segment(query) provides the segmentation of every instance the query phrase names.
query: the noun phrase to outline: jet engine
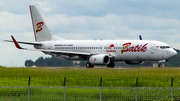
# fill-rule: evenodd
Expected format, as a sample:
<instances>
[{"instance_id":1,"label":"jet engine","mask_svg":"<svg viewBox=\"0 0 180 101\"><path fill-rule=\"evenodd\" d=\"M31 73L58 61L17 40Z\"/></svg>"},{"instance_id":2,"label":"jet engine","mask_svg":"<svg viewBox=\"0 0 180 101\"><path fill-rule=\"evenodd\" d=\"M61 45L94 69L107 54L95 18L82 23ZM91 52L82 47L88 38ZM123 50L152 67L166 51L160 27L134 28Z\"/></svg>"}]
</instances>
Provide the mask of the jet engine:
<instances>
[{"instance_id":1,"label":"jet engine","mask_svg":"<svg viewBox=\"0 0 180 101\"><path fill-rule=\"evenodd\" d=\"M126 64L143 64L145 62L143 61L125 61Z\"/></svg>"},{"instance_id":2,"label":"jet engine","mask_svg":"<svg viewBox=\"0 0 180 101\"><path fill-rule=\"evenodd\" d=\"M110 60L109 56L106 54L101 54L97 55L92 55L89 59L89 63L93 65L105 65L109 64Z\"/></svg>"}]
</instances>

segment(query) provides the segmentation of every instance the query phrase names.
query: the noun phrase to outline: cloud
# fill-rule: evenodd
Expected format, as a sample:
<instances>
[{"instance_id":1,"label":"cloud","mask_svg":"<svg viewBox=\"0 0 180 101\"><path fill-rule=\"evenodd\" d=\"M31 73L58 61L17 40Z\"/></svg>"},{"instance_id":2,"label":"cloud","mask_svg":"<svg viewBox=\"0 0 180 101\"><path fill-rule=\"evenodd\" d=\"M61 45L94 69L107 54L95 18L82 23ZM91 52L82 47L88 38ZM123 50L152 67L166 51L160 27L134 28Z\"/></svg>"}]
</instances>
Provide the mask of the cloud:
<instances>
[{"instance_id":1,"label":"cloud","mask_svg":"<svg viewBox=\"0 0 180 101\"><path fill-rule=\"evenodd\" d=\"M10 35L13 35L17 40L34 42L34 36L31 19L29 11L29 5L36 5L38 9L44 18L52 32L57 35L66 39L74 39L72 40L81 39L79 40L91 39L139 39L138 36L142 35L143 39L152 40L157 40L165 42L169 44L173 47L180 47L180 43L179 39L180 35L180 17L179 19L180 14L179 11L180 7L179 5L180 1L162 0L152 0L148 1L142 0L89 0L91 1L84 0L80 0L76 1L72 0L24 0L18 0L14 1L10 0L0 0L0 32L1 42L0 40L1 51L0 55L5 58L1 58L0 61L4 61L0 65L8 65L12 64L14 65L23 66L26 59L31 59L35 60L40 56L46 56L39 52L35 52L21 51L16 49L12 43L6 43L1 40L10 39ZM22 45L24 46L34 48L30 46Z\"/></svg>"},{"instance_id":2,"label":"cloud","mask_svg":"<svg viewBox=\"0 0 180 101\"><path fill-rule=\"evenodd\" d=\"M28 15L20 15L7 12L0 12L0 24L1 22L0 27L0 31L3 32L24 32L28 30L29 30L31 24L27 21L30 21L30 16Z\"/></svg>"},{"instance_id":3,"label":"cloud","mask_svg":"<svg viewBox=\"0 0 180 101\"><path fill-rule=\"evenodd\" d=\"M47 12L51 11L51 9L50 5L47 4L50 2L42 1L34 1L34 4L45 12Z\"/></svg>"},{"instance_id":4,"label":"cloud","mask_svg":"<svg viewBox=\"0 0 180 101\"><path fill-rule=\"evenodd\" d=\"M108 14L100 17L86 16L75 16L75 17L64 15L56 15L48 16L47 15L46 20L50 28L55 34L60 32L62 33L66 33L67 35L70 33L81 33L84 35L86 35L90 37L88 38L92 38L93 35L95 39L99 38L98 33L99 32L103 32L103 31L107 33L107 32L114 33L117 37L117 39L123 36L125 37L133 35L132 34L132 33L136 36L140 34L151 32L154 32L149 35L157 35L155 34L161 35L162 32L164 36L165 35L171 34L171 30L178 30L180 26L180 20L176 19L160 18L144 16L134 15L122 16L120 15ZM138 30L138 34L133 32L137 32ZM89 33L87 32L93 32L91 33L87 34ZM105 37L103 36L101 36L101 37Z\"/></svg>"}]
</instances>

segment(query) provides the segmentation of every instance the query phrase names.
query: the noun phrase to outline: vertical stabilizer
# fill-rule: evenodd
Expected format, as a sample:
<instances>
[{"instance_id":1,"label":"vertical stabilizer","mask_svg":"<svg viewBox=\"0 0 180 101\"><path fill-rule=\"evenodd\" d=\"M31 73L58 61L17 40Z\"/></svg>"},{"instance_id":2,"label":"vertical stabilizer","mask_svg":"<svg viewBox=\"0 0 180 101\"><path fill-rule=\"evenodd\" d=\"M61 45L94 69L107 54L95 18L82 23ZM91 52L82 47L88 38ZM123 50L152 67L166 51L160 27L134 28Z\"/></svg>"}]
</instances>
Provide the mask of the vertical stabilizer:
<instances>
[{"instance_id":1,"label":"vertical stabilizer","mask_svg":"<svg viewBox=\"0 0 180 101\"><path fill-rule=\"evenodd\" d=\"M33 27L35 39L35 41L39 42L42 41L50 41L52 37L51 31L49 29L47 25L37 9L36 7L37 6L31 5L29 6L32 20Z\"/></svg>"}]
</instances>

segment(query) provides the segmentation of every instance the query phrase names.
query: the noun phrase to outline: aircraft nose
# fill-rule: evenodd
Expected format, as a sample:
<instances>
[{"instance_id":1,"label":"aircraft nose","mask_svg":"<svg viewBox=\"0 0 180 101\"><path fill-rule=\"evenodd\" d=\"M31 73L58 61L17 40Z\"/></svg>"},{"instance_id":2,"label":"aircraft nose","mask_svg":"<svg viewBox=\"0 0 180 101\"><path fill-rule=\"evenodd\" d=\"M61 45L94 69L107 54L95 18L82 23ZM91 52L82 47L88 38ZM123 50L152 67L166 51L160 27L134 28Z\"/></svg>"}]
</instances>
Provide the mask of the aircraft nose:
<instances>
[{"instance_id":1,"label":"aircraft nose","mask_svg":"<svg viewBox=\"0 0 180 101\"><path fill-rule=\"evenodd\" d=\"M172 57L178 54L177 53L174 49L170 50L169 53L170 57Z\"/></svg>"}]
</instances>

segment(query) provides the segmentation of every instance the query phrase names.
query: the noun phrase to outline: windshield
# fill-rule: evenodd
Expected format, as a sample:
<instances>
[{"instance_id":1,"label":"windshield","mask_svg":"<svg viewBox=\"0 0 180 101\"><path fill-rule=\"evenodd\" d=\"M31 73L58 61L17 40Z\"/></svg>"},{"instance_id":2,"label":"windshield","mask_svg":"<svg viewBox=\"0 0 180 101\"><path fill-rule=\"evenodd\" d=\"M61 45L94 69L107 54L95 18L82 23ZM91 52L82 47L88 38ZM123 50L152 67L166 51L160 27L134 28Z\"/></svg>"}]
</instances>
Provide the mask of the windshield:
<instances>
[{"instance_id":1,"label":"windshield","mask_svg":"<svg viewBox=\"0 0 180 101\"><path fill-rule=\"evenodd\" d=\"M170 46L160 46L161 50L162 49L170 48Z\"/></svg>"}]
</instances>

